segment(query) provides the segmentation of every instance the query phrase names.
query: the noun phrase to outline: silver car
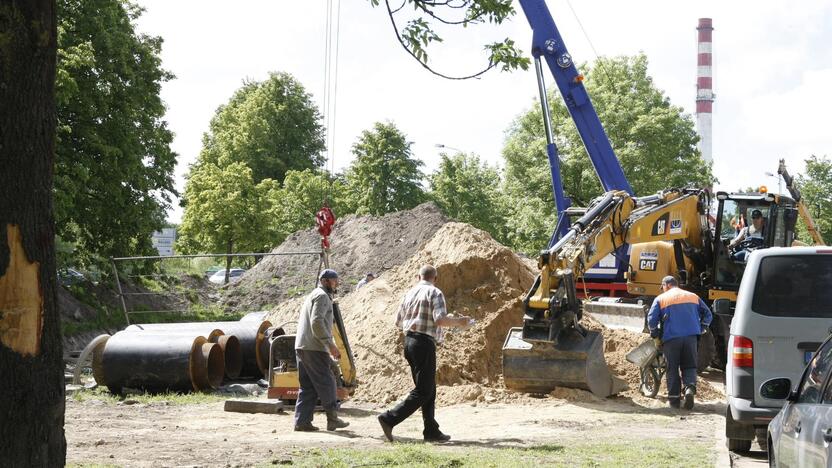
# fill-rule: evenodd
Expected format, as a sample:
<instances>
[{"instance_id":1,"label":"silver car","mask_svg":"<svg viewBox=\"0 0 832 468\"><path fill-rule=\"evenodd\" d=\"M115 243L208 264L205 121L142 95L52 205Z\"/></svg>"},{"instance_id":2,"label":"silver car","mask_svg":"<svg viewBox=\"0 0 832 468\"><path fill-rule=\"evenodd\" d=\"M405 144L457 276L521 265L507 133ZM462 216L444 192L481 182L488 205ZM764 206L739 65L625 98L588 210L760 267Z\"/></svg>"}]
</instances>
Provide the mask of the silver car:
<instances>
[{"instance_id":1,"label":"silver car","mask_svg":"<svg viewBox=\"0 0 832 468\"><path fill-rule=\"evenodd\" d=\"M795 391L792 391L792 381L787 378L778 378L767 381L761 387L761 394L766 398L774 400L786 400L786 403L769 425L767 438L769 465L776 467L828 467L832 461L832 382L832 340L827 339L805 369Z\"/></svg>"},{"instance_id":2,"label":"silver car","mask_svg":"<svg viewBox=\"0 0 832 468\"><path fill-rule=\"evenodd\" d=\"M748 452L755 437L764 445L767 426L783 405L783 400L768 398L760 393L763 383L776 378L787 378L793 382L799 380L802 371L820 345L832 331L832 250L828 247L795 247L758 250L750 255L739 289L734 315L731 323L726 370L726 389L728 404L726 419L726 435L729 451Z\"/></svg>"}]
</instances>

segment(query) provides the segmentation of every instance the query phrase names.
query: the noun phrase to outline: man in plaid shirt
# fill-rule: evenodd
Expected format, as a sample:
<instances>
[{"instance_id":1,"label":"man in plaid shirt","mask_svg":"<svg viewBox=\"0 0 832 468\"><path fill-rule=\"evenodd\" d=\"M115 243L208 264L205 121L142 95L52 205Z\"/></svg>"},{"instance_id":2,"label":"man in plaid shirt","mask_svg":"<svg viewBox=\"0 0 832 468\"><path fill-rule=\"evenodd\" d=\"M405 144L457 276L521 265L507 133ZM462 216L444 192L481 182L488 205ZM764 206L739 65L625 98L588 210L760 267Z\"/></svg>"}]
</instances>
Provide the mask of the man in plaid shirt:
<instances>
[{"instance_id":1,"label":"man in plaid shirt","mask_svg":"<svg viewBox=\"0 0 832 468\"><path fill-rule=\"evenodd\" d=\"M436 269L430 265L425 265L420 270L420 282L405 295L397 311L395 324L405 333L404 355L410 367L415 386L404 400L378 417L379 422L387 439L393 442L392 429L421 407L424 424L423 436L425 441L434 442L448 441L451 437L442 433L434 417L436 392L435 376L436 372L436 343L442 341L442 327L468 328L472 322L469 317L452 317L447 313L443 292L433 285L437 277Z\"/></svg>"}]
</instances>

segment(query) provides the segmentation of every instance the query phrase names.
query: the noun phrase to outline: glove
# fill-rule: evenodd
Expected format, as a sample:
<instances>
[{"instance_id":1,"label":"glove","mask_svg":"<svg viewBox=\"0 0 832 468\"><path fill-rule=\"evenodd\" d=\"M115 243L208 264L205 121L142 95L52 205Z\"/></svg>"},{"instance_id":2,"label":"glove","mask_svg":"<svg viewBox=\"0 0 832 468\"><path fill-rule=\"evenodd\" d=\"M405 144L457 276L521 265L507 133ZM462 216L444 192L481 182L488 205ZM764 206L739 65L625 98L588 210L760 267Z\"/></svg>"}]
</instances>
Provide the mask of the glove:
<instances>
[{"instance_id":1,"label":"glove","mask_svg":"<svg viewBox=\"0 0 832 468\"><path fill-rule=\"evenodd\" d=\"M657 337L655 337L654 336L653 341L657 349L661 349L662 343L661 339Z\"/></svg>"},{"instance_id":2,"label":"glove","mask_svg":"<svg viewBox=\"0 0 832 468\"><path fill-rule=\"evenodd\" d=\"M704 325L701 326L700 334L703 335L707 333L709 333L709 327Z\"/></svg>"}]
</instances>

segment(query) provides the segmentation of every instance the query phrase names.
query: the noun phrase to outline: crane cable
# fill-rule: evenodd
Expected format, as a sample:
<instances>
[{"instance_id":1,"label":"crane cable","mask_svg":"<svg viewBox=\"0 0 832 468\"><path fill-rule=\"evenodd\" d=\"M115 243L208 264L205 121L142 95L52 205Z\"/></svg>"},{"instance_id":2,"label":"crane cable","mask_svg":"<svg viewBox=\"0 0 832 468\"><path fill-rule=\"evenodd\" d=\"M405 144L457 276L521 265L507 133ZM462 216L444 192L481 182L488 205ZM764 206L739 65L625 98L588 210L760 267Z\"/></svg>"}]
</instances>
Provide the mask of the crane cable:
<instances>
[{"instance_id":1,"label":"crane cable","mask_svg":"<svg viewBox=\"0 0 832 468\"><path fill-rule=\"evenodd\" d=\"M340 0L327 0L324 57L324 88L322 98L324 129L326 133L326 138L324 154L324 162L321 168L321 206L327 206L330 200L334 178L335 164L335 152L336 138L335 134L337 105L337 93L340 34Z\"/></svg>"}]
</instances>

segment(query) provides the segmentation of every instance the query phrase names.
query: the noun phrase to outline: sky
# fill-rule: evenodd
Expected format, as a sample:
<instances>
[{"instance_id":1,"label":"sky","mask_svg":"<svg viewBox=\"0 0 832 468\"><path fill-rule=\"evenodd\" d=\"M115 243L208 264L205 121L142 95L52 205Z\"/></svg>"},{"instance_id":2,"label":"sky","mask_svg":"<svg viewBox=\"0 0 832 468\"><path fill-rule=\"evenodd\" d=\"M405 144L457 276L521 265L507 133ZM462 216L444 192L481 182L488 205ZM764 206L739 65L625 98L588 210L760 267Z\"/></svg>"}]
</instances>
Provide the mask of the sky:
<instances>
[{"instance_id":1,"label":"sky","mask_svg":"<svg viewBox=\"0 0 832 468\"><path fill-rule=\"evenodd\" d=\"M653 0L571 0L547 0L547 4L576 63L592 61L598 56L647 54L655 85L688 113L695 111L696 27L699 17L713 17L714 89L713 152L717 189L731 190L764 184L776 192L778 180L764 173L776 173L779 158L785 158L792 174L802 171L808 155L832 155L832 134L829 115L832 106L832 1L804 0L796 4L782 1L718 1L676 2ZM352 159L350 149L360 134L378 121L392 121L408 136L415 157L423 161L428 174L438 166L442 144L453 150L473 152L492 164L501 164L505 132L517 116L538 104L534 71L492 72L477 80L451 81L433 76L407 55L397 42L384 6L373 8L368 0L341 0L338 42L338 75L333 87L330 161L337 171L346 168ZM138 0L146 10L137 23L138 32L163 37L162 64L177 77L161 87L169 127L175 134L173 149L180 156L175 176L177 190L184 191L184 176L201 149L202 136L218 106L224 104L245 80L264 80L272 70L292 73L306 88L320 108L324 108L327 0L236 1ZM440 29L444 42L429 49L431 66L447 74L464 75L480 69L486 63L482 45L510 36L527 54L532 33L516 1L517 16L505 24ZM167 213L171 222L180 222L182 210L176 205ZM547 86L555 86L547 72ZM340 0L331 0L336 12Z\"/></svg>"}]
</instances>

